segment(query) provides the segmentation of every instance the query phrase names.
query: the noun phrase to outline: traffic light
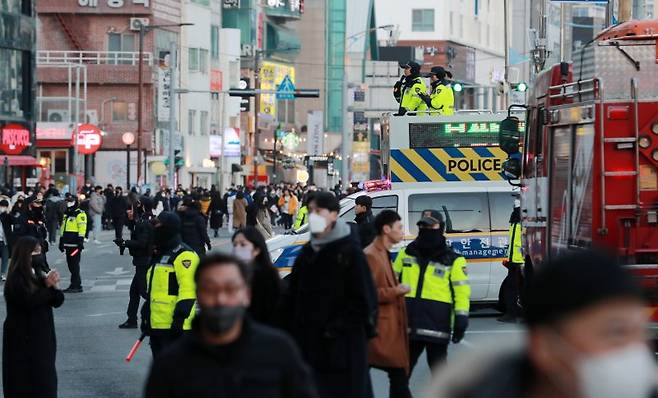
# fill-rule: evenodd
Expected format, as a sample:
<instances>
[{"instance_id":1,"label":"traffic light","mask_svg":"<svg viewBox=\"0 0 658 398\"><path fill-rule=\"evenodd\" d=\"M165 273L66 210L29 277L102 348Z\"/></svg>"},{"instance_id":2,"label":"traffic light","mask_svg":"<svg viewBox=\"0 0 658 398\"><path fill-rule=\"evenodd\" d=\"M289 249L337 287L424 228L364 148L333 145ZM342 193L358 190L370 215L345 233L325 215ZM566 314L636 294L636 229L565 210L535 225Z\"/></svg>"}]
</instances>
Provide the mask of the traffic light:
<instances>
[{"instance_id":1,"label":"traffic light","mask_svg":"<svg viewBox=\"0 0 658 398\"><path fill-rule=\"evenodd\" d=\"M460 83L454 83L452 88L454 92L458 92L458 93L463 91L463 85Z\"/></svg>"},{"instance_id":2,"label":"traffic light","mask_svg":"<svg viewBox=\"0 0 658 398\"><path fill-rule=\"evenodd\" d=\"M523 82L519 82L521 83L513 84L511 86L514 91L523 92L527 91L528 87L527 83Z\"/></svg>"},{"instance_id":3,"label":"traffic light","mask_svg":"<svg viewBox=\"0 0 658 398\"><path fill-rule=\"evenodd\" d=\"M180 154L181 150L176 149L175 151L174 149L174 165L176 170L178 170L185 165L182 157Z\"/></svg>"}]
</instances>

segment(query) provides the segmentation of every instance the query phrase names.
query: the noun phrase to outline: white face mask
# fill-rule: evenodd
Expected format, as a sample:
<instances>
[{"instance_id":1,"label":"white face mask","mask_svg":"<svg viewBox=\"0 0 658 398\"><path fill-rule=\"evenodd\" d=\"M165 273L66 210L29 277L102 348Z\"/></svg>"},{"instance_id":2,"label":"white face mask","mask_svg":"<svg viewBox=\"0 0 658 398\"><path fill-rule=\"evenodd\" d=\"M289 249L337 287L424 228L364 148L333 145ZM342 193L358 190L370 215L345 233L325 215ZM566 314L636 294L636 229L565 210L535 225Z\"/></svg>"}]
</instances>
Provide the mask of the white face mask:
<instances>
[{"instance_id":1,"label":"white face mask","mask_svg":"<svg viewBox=\"0 0 658 398\"><path fill-rule=\"evenodd\" d=\"M521 203L519 199L515 199L514 202L514 208L519 208L521 205Z\"/></svg>"},{"instance_id":2,"label":"white face mask","mask_svg":"<svg viewBox=\"0 0 658 398\"><path fill-rule=\"evenodd\" d=\"M606 353L582 359L577 365L577 371L580 383L581 393L582 398L612 398L616 397L633 398L644 398L649 396L651 391L656 387L658 379L658 371L654 358L646 345L638 343Z\"/></svg>"},{"instance_id":3,"label":"white face mask","mask_svg":"<svg viewBox=\"0 0 658 398\"><path fill-rule=\"evenodd\" d=\"M75 202L68 202L67 200L66 206L69 208L73 207L75 204Z\"/></svg>"},{"instance_id":4,"label":"white face mask","mask_svg":"<svg viewBox=\"0 0 658 398\"><path fill-rule=\"evenodd\" d=\"M253 259L252 257L253 251L250 247L246 246L234 246L233 249L233 255L239 259L243 261L249 262Z\"/></svg>"},{"instance_id":5,"label":"white face mask","mask_svg":"<svg viewBox=\"0 0 658 398\"><path fill-rule=\"evenodd\" d=\"M310 232L314 234L318 234L324 232L327 226L327 221L324 217L319 215L315 213L311 213L309 216L309 220Z\"/></svg>"}]
</instances>

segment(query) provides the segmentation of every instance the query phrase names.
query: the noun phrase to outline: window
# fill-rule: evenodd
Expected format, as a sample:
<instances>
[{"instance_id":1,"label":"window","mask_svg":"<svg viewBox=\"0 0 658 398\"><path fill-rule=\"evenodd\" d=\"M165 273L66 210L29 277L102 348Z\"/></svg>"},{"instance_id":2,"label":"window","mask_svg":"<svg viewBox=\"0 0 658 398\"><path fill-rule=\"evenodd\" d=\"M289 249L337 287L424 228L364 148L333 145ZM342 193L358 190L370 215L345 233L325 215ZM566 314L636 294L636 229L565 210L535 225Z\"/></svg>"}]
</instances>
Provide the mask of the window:
<instances>
[{"instance_id":1,"label":"window","mask_svg":"<svg viewBox=\"0 0 658 398\"><path fill-rule=\"evenodd\" d=\"M416 235L418 231L416 224L419 220L423 211L429 209L434 209L439 211L443 215L446 226L446 233L488 232L490 228L489 219L489 212L486 193L433 193L431 194L418 194L410 195L408 204L409 208L409 229L412 235Z\"/></svg>"},{"instance_id":2,"label":"window","mask_svg":"<svg viewBox=\"0 0 658 398\"><path fill-rule=\"evenodd\" d=\"M128 103L123 101L112 101L112 122L123 122L128 121Z\"/></svg>"},{"instance_id":3,"label":"window","mask_svg":"<svg viewBox=\"0 0 658 398\"><path fill-rule=\"evenodd\" d=\"M412 11L412 31L423 32L434 32L434 9L416 9Z\"/></svg>"},{"instance_id":4,"label":"window","mask_svg":"<svg viewBox=\"0 0 658 398\"><path fill-rule=\"evenodd\" d=\"M491 220L491 231L508 231L509 227L509 220L513 207L514 200L510 192L497 192L495 193L490 193L489 197Z\"/></svg>"},{"instance_id":5,"label":"window","mask_svg":"<svg viewBox=\"0 0 658 398\"><path fill-rule=\"evenodd\" d=\"M220 58L219 57L219 27L215 25L211 25L211 48L210 50L211 54L211 58L215 60Z\"/></svg>"},{"instance_id":6,"label":"window","mask_svg":"<svg viewBox=\"0 0 658 398\"><path fill-rule=\"evenodd\" d=\"M373 197L373 203L372 210L374 217L382 211L387 209L392 210L397 212L398 208L398 195L388 195L386 196ZM352 206L347 212L343 213L340 217L346 221L354 221L355 217L355 207L352 199L350 206Z\"/></svg>"},{"instance_id":7,"label":"window","mask_svg":"<svg viewBox=\"0 0 658 398\"><path fill-rule=\"evenodd\" d=\"M204 49L199 49L199 71L202 73L207 74L208 72L208 56L209 54L208 50Z\"/></svg>"},{"instance_id":8,"label":"window","mask_svg":"<svg viewBox=\"0 0 658 398\"><path fill-rule=\"evenodd\" d=\"M188 68L190 72L195 72L199 71L199 49L197 48L189 48L188 51Z\"/></svg>"},{"instance_id":9,"label":"window","mask_svg":"<svg viewBox=\"0 0 658 398\"><path fill-rule=\"evenodd\" d=\"M188 110L188 134L191 135L195 135L195 128L196 110Z\"/></svg>"},{"instance_id":10,"label":"window","mask_svg":"<svg viewBox=\"0 0 658 398\"><path fill-rule=\"evenodd\" d=\"M201 111L200 114L200 134L204 136L209 134L208 133L208 111Z\"/></svg>"},{"instance_id":11,"label":"window","mask_svg":"<svg viewBox=\"0 0 658 398\"><path fill-rule=\"evenodd\" d=\"M136 43L135 45L136 38L135 34L129 33L125 33L121 34L117 33L108 33L108 45L107 47L109 52L136 52ZM114 64L131 64L132 60L129 59L130 57L116 55L115 60L111 60L107 63Z\"/></svg>"},{"instance_id":12,"label":"window","mask_svg":"<svg viewBox=\"0 0 658 398\"><path fill-rule=\"evenodd\" d=\"M480 3L479 5L479 0L474 0L474 13L475 17L478 17L479 13Z\"/></svg>"},{"instance_id":13,"label":"window","mask_svg":"<svg viewBox=\"0 0 658 398\"><path fill-rule=\"evenodd\" d=\"M24 111L30 108L25 109L25 100L29 99L29 85L24 85L24 82L31 72L29 67L30 53L17 50L0 48L0 116L16 117L20 118L24 117Z\"/></svg>"},{"instance_id":14,"label":"window","mask_svg":"<svg viewBox=\"0 0 658 398\"><path fill-rule=\"evenodd\" d=\"M54 151L54 173L66 173L67 171L67 151Z\"/></svg>"}]
</instances>

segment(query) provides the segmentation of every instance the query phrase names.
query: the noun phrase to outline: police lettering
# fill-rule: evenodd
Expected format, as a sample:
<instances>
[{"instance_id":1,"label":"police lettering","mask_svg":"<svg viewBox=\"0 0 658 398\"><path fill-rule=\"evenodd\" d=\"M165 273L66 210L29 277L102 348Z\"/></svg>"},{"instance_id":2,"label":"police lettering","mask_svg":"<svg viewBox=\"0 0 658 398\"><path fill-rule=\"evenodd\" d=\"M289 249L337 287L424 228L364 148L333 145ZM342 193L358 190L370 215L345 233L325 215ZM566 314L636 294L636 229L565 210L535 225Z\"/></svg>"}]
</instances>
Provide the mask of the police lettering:
<instances>
[{"instance_id":1,"label":"police lettering","mask_svg":"<svg viewBox=\"0 0 658 398\"><path fill-rule=\"evenodd\" d=\"M499 171L501 172L502 160L497 158L474 158L472 159L450 159L448 162L448 172L452 173L456 171L465 172Z\"/></svg>"}]
</instances>

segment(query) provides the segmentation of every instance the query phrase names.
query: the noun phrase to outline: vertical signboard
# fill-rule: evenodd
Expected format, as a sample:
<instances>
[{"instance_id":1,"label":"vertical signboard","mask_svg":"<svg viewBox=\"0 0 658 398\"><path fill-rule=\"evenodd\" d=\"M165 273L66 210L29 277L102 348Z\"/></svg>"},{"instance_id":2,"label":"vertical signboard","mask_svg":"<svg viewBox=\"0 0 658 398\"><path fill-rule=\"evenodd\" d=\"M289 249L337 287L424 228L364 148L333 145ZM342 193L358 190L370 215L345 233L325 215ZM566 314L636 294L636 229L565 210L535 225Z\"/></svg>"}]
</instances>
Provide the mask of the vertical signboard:
<instances>
[{"instance_id":1,"label":"vertical signboard","mask_svg":"<svg viewBox=\"0 0 658 398\"><path fill-rule=\"evenodd\" d=\"M307 133L307 149L308 155L322 155L324 152L324 143L323 114L322 110L308 111L307 124L308 128Z\"/></svg>"},{"instance_id":2,"label":"vertical signboard","mask_svg":"<svg viewBox=\"0 0 658 398\"><path fill-rule=\"evenodd\" d=\"M260 88L264 91L273 91L277 90L277 85L282 82L286 75L288 75L293 83L295 82L295 68L292 66L266 61L262 63L260 74ZM260 94L260 112L269 115L274 119L277 114L276 94Z\"/></svg>"},{"instance_id":3,"label":"vertical signboard","mask_svg":"<svg viewBox=\"0 0 658 398\"><path fill-rule=\"evenodd\" d=\"M170 56L168 51L160 51L159 54L158 80L157 93L157 120L160 122L169 122L170 94L171 74L169 68Z\"/></svg>"}]
</instances>

